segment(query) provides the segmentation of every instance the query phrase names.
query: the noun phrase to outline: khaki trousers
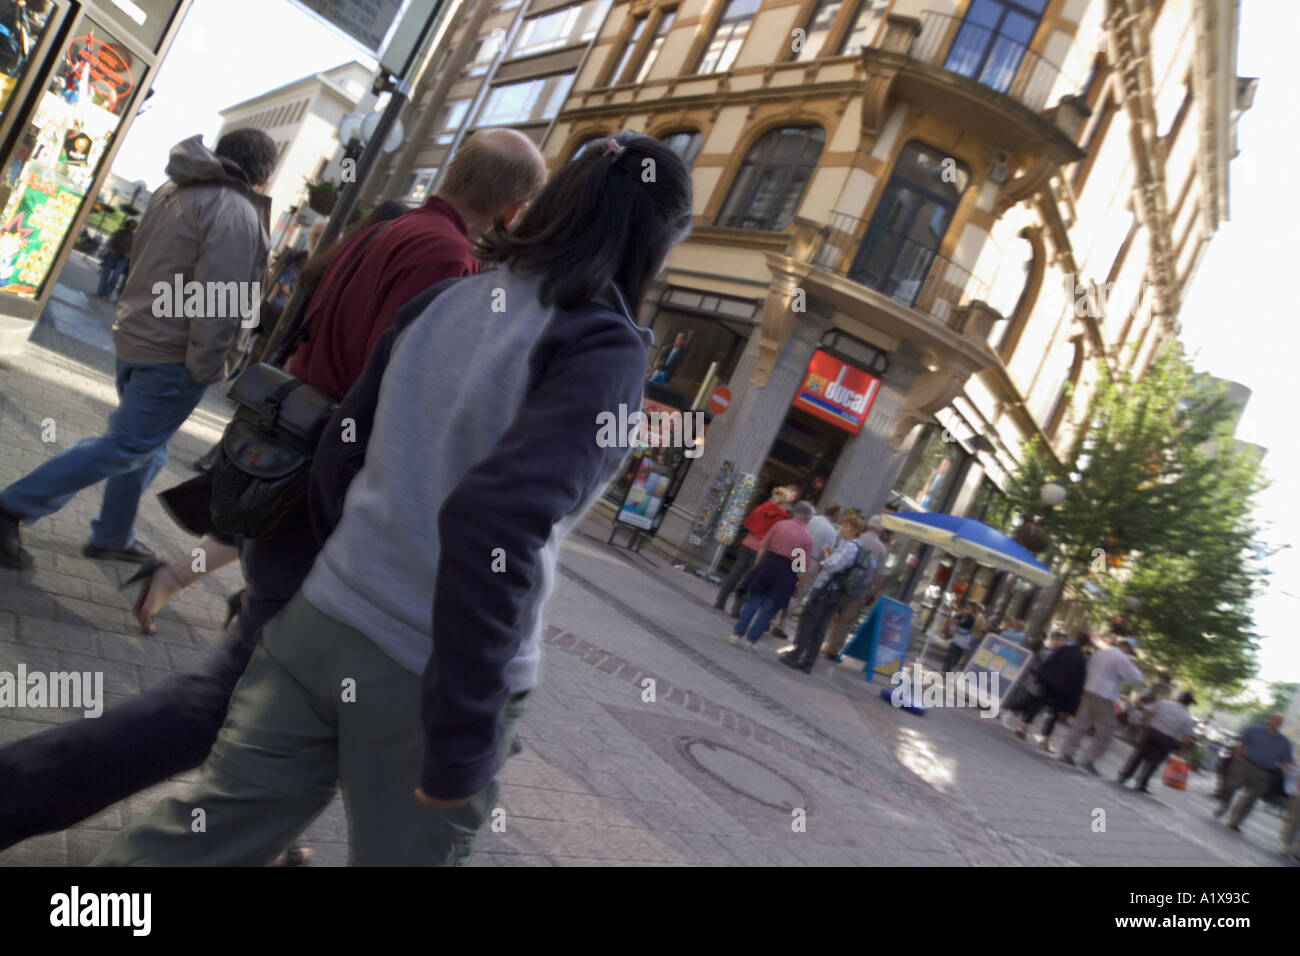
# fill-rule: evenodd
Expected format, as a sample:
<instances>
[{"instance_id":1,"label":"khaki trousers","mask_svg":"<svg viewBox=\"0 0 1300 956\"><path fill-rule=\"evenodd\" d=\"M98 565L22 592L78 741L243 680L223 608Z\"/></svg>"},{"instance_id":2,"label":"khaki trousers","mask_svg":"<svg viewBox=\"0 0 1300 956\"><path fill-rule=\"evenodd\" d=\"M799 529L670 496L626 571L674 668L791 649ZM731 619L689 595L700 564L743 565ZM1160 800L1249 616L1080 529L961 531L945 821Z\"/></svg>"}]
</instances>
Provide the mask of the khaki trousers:
<instances>
[{"instance_id":1,"label":"khaki trousers","mask_svg":"<svg viewBox=\"0 0 1300 956\"><path fill-rule=\"evenodd\" d=\"M398 665L365 636L318 611L300 593L267 625L231 700L226 720L201 772L201 779L188 799L165 798L145 819L121 831L93 863L107 866L150 865L264 866L269 864L326 808L340 789L347 809L351 865L447 866L468 864L477 831L496 807L500 788L496 780L462 807L445 811L419 803L415 797L426 746L421 716L422 678ZM498 769L513 749L525 694L516 694L503 711Z\"/></svg>"}]
</instances>

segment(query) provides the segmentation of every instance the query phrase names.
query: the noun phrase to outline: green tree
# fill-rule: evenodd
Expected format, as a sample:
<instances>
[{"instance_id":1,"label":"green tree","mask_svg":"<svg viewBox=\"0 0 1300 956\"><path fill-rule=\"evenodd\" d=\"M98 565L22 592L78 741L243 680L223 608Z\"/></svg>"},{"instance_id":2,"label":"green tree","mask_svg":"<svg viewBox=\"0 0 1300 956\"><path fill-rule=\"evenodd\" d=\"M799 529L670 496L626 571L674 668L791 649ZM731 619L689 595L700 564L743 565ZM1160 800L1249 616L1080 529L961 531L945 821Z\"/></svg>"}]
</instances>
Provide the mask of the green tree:
<instances>
[{"instance_id":1,"label":"green tree","mask_svg":"<svg viewBox=\"0 0 1300 956\"><path fill-rule=\"evenodd\" d=\"M1058 481L1068 489L1064 502L1044 518L1048 548L1039 558L1055 562L1067 599L1081 603L1095 622L1121 615L1143 637L1142 658L1201 688L1239 689L1254 672L1257 641L1249 608L1263 577L1263 551L1252 514L1255 497L1262 488L1259 459L1232 438L1236 413L1223 388L1196 374L1178 350L1173 347L1162 354L1140 380L1103 369L1100 382L1061 466L1040 447L1032 446L1007 495L1019 517L1040 514L1039 490L1046 481Z\"/></svg>"}]
</instances>

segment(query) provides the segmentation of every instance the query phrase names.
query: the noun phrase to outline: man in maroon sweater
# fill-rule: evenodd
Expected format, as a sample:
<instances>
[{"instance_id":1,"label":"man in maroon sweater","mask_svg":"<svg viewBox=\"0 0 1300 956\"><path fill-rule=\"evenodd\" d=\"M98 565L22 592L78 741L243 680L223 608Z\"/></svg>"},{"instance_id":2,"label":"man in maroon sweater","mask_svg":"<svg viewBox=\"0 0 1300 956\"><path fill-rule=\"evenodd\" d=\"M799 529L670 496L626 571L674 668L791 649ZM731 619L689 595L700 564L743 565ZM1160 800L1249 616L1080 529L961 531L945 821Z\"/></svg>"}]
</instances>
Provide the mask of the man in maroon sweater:
<instances>
[{"instance_id":1,"label":"man in maroon sweater","mask_svg":"<svg viewBox=\"0 0 1300 956\"><path fill-rule=\"evenodd\" d=\"M481 265L473 254L473 243L500 218L508 227L544 185L547 167L531 139L507 128L477 131L454 156L439 191L422 206L389 223L381 223L359 233L336 256L319 283L308 309L311 324L307 339L295 351L286 369L337 400L356 382L378 338L393 324L397 310L424 290L444 280L476 273Z\"/></svg>"}]
</instances>

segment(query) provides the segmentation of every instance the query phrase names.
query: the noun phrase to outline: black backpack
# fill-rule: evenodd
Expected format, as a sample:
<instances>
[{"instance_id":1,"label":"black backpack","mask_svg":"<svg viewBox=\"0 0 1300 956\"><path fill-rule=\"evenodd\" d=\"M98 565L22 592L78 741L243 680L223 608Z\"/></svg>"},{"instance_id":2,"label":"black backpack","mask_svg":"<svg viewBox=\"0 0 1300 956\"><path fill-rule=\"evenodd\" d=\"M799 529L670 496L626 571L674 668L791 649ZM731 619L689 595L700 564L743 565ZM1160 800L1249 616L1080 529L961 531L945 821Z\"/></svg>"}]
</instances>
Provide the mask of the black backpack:
<instances>
[{"instance_id":1,"label":"black backpack","mask_svg":"<svg viewBox=\"0 0 1300 956\"><path fill-rule=\"evenodd\" d=\"M858 550L853 563L832 575L831 582L851 600L859 598L866 594L874 582L879 568L879 559L873 550L858 542L857 546Z\"/></svg>"}]
</instances>

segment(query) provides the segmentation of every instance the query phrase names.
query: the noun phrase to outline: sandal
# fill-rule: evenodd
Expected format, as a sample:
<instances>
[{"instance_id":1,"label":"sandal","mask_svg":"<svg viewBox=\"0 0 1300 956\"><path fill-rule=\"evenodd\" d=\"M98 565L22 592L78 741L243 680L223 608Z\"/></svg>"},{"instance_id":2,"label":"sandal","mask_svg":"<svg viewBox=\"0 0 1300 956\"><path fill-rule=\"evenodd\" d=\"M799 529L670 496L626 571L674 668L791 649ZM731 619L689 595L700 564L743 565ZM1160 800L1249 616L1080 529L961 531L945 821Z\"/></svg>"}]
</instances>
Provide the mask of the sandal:
<instances>
[{"instance_id":1,"label":"sandal","mask_svg":"<svg viewBox=\"0 0 1300 956\"><path fill-rule=\"evenodd\" d=\"M140 567L122 586L123 590L137 582L143 582L133 606L133 613L140 624L143 633L149 635L156 633L156 626L151 621L147 622L144 616L144 607L147 601L157 574L161 571L166 571L170 574L169 566L157 561L153 561Z\"/></svg>"}]
</instances>

